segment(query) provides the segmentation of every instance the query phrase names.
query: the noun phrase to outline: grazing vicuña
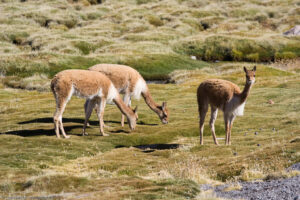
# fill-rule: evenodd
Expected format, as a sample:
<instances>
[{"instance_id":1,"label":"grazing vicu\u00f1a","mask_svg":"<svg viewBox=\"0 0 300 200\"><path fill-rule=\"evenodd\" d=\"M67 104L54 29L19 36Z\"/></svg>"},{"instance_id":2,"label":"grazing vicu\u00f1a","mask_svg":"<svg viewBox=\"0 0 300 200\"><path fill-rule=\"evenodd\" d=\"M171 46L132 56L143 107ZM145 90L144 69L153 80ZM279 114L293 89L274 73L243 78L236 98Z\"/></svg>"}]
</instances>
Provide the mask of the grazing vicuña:
<instances>
[{"instance_id":1,"label":"grazing vicu\u00f1a","mask_svg":"<svg viewBox=\"0 0 300 200\"><path fill-rule=\"evenodd\" d=\"M105 74L112 81L119 93L124 94L124 101L126 105L131 105L131 98L139 99L141 94L149 108L155 112L159 117L163 124L168 124L168 114L167 103L163 102L161 106L155 103L152 97L145 81L138 71L128 66L123 65L111 64L99 64L88 68L92 71L97 71ZM124 115L122 115L121 123L124 127ZM85 106L86 111L90 100L87 100Z\"/></svg>"},{"instance_id":2,"label":"grazing vicu\u00f1a","mask_svg":"<svg viewBox=\"0 0 300 200\"><path fill-rule=\"evenodd\" d=\"M55 131L58 138L60 137L59 128L65 138L69 138L71 136L67 136L64 130L62 120L62 115L67 104L74 93L77 96L82 97L88 99L90 103L86 111L86 119L90 117L92 110L95 106L98 107L97 114L99 119L100 129L100 135L106 136L103 129L103 117L106 101L113 101L124 115L126 115L129 122L129 126L131 130L134 130L136 126L137 114L137 109L132 110L126 105L125 105L116 89L111 81L103 74L99 72L95 72L84 70L65 70L55 75L51 82L51 89L53 93L56 100L56 111L54 115L54 119ZM83 130L83 135L86 135L85 131L87 123L85 119Z\"/></svg>"}]
</instances>

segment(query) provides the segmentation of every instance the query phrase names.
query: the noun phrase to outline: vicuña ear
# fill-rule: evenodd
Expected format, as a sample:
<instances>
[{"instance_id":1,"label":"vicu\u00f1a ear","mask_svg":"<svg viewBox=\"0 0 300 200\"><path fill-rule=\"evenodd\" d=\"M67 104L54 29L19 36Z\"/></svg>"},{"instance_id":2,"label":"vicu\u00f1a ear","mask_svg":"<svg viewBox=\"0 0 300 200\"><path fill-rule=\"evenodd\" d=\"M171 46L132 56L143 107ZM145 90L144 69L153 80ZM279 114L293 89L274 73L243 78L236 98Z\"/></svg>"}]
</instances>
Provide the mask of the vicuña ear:
<instances>
[{"instance_id":1,"label":"vicu\u00f1a ear","mask_svg":"<svg viewBox=\"0 0 300 200\"><path fill-rule=\"evenodd\" d=\"M163 102L162 105L162 109L164 110L166 108L167 104L167 102Z\"/></svg>"},{"instance_id":2,"label":"vicu\u00f1a ear","mask_svg":"<svg viewBox=\"0 0 300 200\"><path fill-rule=\"evenodd\" d=\"M256 70L256 66L254 66L253 69L254 73Z\"/></svg>"},{"instance_id":3,"label":"vicu\u00f1a ear","mask_svg":"<svg viewBox=\"0 0 300 200\"><path fill-rule=\"evenodd\" d=\"M138 106L136 106L134 110L133 109L134 113L137 113L138 109Z\"/></svg>"},{"instance_id":4,"label":"vicu\u00f1a ear","mask_svg":"<svg viewBox=\"0 0 300 200\"><path fill-rule=\"evenodd\" d=\"M245 68L243 68L246 73L247 73L247 70L245 66L243 67Z\"/></svg>"}]
</instances>

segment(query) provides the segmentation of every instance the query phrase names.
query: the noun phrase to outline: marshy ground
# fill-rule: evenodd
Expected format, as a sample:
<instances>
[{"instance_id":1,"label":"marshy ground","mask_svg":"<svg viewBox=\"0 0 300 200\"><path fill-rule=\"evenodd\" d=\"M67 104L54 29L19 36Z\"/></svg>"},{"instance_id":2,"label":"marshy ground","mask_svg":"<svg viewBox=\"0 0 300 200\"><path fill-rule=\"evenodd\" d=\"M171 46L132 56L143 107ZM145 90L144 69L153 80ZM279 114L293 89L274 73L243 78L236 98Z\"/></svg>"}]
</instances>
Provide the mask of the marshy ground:
<instances>
[{"instance_id":1,"label":"marshy ground","mask_svg":"<svg viewBox=\"0 0 300 200\"><path fill-rule=\"evenodd\" d=\"M300 37L286 37L281 34L300 23L298 0L278 1L272 0L268 1L172 0L106 0L101 5L92 0L74 0L36 1L2 0L0 6L0 191L0 198L39 197L56 199L217 199L213 192L201 190L200 184L220 185L233 183L229 190L241 189L242 185L235 185L236 181L246 181L292 177L300 173L296 171L285 172L285 168L300 161L299 149L300 135ZM169 124L163 126L157 117L142 100L132 102L139 105L139 119L137 129L130 134L128 126L120 127L120 113L114 105L107 105L104 120L110 127L105 129L110 137L99 137L98 120L93 112L88 136L81 137L84 116L83 105L85 100L74 97L68 104L63 117L64 127L71 139L57 139L54 133L52 117L55 110L55 100L49 89L50 79L59 71L72 68L85 69L97 63L111 63L124 64L134 67L148 80L167 80L173 84L149 84L151 93L157 102L167 101L170 114ZM247 101L244 116L236 119L232 132L232 146L225 146L223 117L220 111L216 123L216 133L221 146L214 146L208 123L209 112L206 119L204 145L199 145L198 117L196 97L196 90L201 81L210 78L220 78L232 81L242 88L245 81L243 66L250 68L257 64L256 82Z\"/></svg>"}]
</instances>

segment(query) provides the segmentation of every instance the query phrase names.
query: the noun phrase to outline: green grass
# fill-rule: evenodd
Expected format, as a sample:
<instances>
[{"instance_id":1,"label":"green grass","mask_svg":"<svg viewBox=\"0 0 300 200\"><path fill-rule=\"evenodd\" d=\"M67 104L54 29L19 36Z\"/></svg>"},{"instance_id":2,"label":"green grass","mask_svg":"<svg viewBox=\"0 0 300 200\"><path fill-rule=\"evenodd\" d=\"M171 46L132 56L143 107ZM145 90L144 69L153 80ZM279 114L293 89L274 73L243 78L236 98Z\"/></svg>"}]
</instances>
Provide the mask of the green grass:
<instances>
[{"instance_id":1,"label":"green grass","mask_svg":"<svg viewBox=\"0 0 300 200\"><path fill-rule=\"evenodd\" d=\"M294 88L299 88L299 75L262 65L257 66L257 80L247 101L245 112L245 116L237 118L233 127L231 146L225 146L222 139L219 147L215 146L206 120L204 136L204 146L199 145L198 117L195 91L200 82L207 78L221 78L233 81L242 87L244 80L244 74L241 67L246 63L219 63L208 67L184 72L185 77L181 84L149 85L154 98L158 103L167 100L170 113L170 120L168 125L162 125L155 113L150 110L142 100L132 102L139 105L139 121L136 131L128 133L129 127L121 128L119 122L121 117L119 112L114 105L107 105L104 119L110 127L104 130L111 135L107 137L100 137L96 115L92 114L91 127L86 130L90 135L82 138L83 108L84 100L74 97L69 103L63 116L64 126L70 139L57 139L54 134L52 116L55 109L55 102L51 93L0 88L0 111L1 123L0 188L2 195L16 195L21 192L28 196L38 196L42 194L57 194L63 192L74 195L94 193L93 198L101 197L123 199L127 198L138 199L176 199L195 198L200 194L197 183L214 183L229 180L252 180L256 178L266 178L282 172L286 167L300 161L299 152L299 100L300 92ZM162 150L138 149L133 146L150 144L180 144L179 148ZM216 122L216 132L219 139L225 137L222 115L221 111ZM273 105L267 103L270 98L274 101ZM287 85L283 88L279 82L283 82ZM116 192L105 193L105 189ZM218 73L214 72L218 68ZM256 130L259 134L255 135Z\"/></svg>"},{"instance_id":2,"label":"green grass","mask_svg":"<svg viewBox=\"0 0 300 200\"><path fill-rule=\"evenodd\" d=\"M222 61L237 61L260 62L268 62L273 61L276 59L292 59L300 56L299 48L300 44L298 40L288 40L284 43L272 40L242 39L238 39L233 37L221 36L212 36L202 40L186 41L175 45L175 50L179 53L184 53L188 55L193 55L200 59L208 61L213 61L217 60Z\"/></svg>"},{"instance_id":3,"label":"green grass","mask_svg":"<svg viewBox=\"0 0 300 200\"><path fill-rule=\"evenodd\" d=\"M94 199L218 199L199 190L199 183L220 184L224 181L266 179L274 177L289 177L284 172L285 168L300 161L299 156L299 101L299 59L300 53L299 37L285 37L281 34L299 23L299 11L296 0L267 2L239 0L228 1L146 0L108 0L99 5L96 0L50 1L25 1L13 0L0 3L0 102L0 197L18 196L39 197L46 195L58 195L57 199L74 199L81 195L85 198ZM72 98L66 109L63 120L67 134L72 136L69 140L57 139L54 134L52 117L55 109L55 101L49 90L49 81L58 72L67 69L85 69L99 63L126 64L138 70L146 80L170 80L176 84L158 85L148 85L157 104L167 100L170 113L169 125L162 125L156 114L151 111L143 101L133 101L133 105L139 104L139 122L136 130L130 134L127 127L121 128L119 123L121 116L115 106L107 105L104 119L110 127L105 129L110 137L100 137L97 117L93 114L91 120L91 127L87 129L89 136L81 137L84 99ZM209 78L222 78L233 82L242 87L245 81L242 66L252 67L257 64L256 81L246 105L245 116L236 119L233 128L231 147L223 145L225 135L223 117L220 111L216 123L216 133L221 146L214 146L208 124L209 112L205 123L204 146L199 146L198 114L195 91L200 82ZM178 149L139 149L134 146L160 144L166 147L179 143ZM190 56L196 56L197 60L193 60ZM271 106L269 100L275 101ZM10 89L19 88L27 90Z\"/></svg>"},{"instance_id":4,"label":"green grass","mask_svg":"<svg viewBox=\"0 0 300 200\"><path fill-rule=\"evenodd\" d=\"M16 88L28 89L49 90L49 84L45 84L45 81L52 78L56 73L66 69L86 69L98 63L107 63L126 64L138 70L146 80L164 80L168 79L171 72L178 69L199 69L208 65L207 63L193 60L186 56L157 54L149 55L139 55L138 57L130 56L123 57L113 56L101 56L94 58L83 56L64 56L53 54L45 54L33 59L29 56L25 56L14 60L3 60L0 64L0 72L6 76L3 81L4 84L11 87ZM49 62L43 62L46 58ZM39 77L40 74L44 77Z\"/></svg>"}]
</instances>

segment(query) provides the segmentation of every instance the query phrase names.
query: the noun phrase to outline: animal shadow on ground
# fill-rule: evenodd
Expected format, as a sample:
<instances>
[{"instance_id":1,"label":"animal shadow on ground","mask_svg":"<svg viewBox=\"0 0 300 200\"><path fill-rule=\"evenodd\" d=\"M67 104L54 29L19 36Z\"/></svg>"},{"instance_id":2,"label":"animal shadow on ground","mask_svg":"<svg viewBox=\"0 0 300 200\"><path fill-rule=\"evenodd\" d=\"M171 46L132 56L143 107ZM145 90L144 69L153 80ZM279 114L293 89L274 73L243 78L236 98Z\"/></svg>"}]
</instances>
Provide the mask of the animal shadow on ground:
<instances>
[{"instance_id":1,"label":"animal shadow on ground","mask_svg":"<svg viewBox=\"0 0 300 200\"><path fill-rule=\"evenodd\" d=\"M16 135L24 137L37 136L43 135L50 136L54 136L55 134L53 127L52 129L40 129L28 130L24 130L10 131L1 133L1 134ZM81 126L78 125L74 126L70 126L64 127L65 131L68 132L72 130L72 129L81 128L83 127Z\"/></svg>"},{"instance_id":2,"label":"animal shadow on ground","mask_svg":"<svg viewBox=\"0 0 300 200\"><path fill-rule=\"evenodd\" d=\"M47 136L51 136L55 135L54 129L50 129L34 129L20 130L4 132L0 132L0 134L16 135L24 137L37 136L45 135ZM45 118L38 118L26 121L19 122L17 123L21 125L25 124L44 123L53 123L53 118L47 117ZM84 123L84 119L74 118L63 118L63 123L77 123L82 124ZM72 126L64 126L65 132L69 132L74 129L81 128L82 128L82 125L76 125ZM118 130L114 131L110 131L113 133L130 133L130 132L122 130ZM99 125L99 121L89 121L90 125L97 126ZM109 123L120 124L120 122L118 121L105 121L105 123ZM159 124L146 124L142 123L141 125L146 125L155 126ZM80 134L72 134L75 135L82 136L81 132Z\"/></svg>"},{"instance_id":3,"label":"animal shadow on ground","mask_svg":"<svg viewBox=\"0 0 300 200\"><path fill-rule=\"evenodd\" d=\"M132 147L134 147L142 150L142 152L146 153L150 153L155 151L158 150L166 150L175 149L179 148L180 144L148 144L144 145L137 145ZM122 148L127 146L120 145L115 147L116 148Z\"/></svg>"},{"instance_id":4,"label":"animal shadow on ground","mask_svg":"<svg viewBox=\"0 0 300 200\"><path fill-rule=\"evenodd\" d=\"M22 124L39 123L53 123L53 118L48 117L46 118L38 118L26 121L20 122L17 124ZM63 123L67 123L71 122L74 123L78 123L82 124L84 123L84 119L74 118L64 118L62 119ZM136 124L141 125L156 126L159 124L147 124L143 122L139 122ZM90 125L99 125L99 121L89 121ZM120 122L118 121L104 121L105 123L109 123L120 124Z\"/></svg>"},{"instance_id":5,"label":"animal shadow on ground","mask_svg":"<svg viewBox=\"0 0 300 200\"><path fill-rule=\"evenodd\" d=\"M120 130L110 131L108 132L113 133L124 133L129 134L131 132L127 131L124 131L126 130L118 129Z\"/></svg>"}]
</instances>

